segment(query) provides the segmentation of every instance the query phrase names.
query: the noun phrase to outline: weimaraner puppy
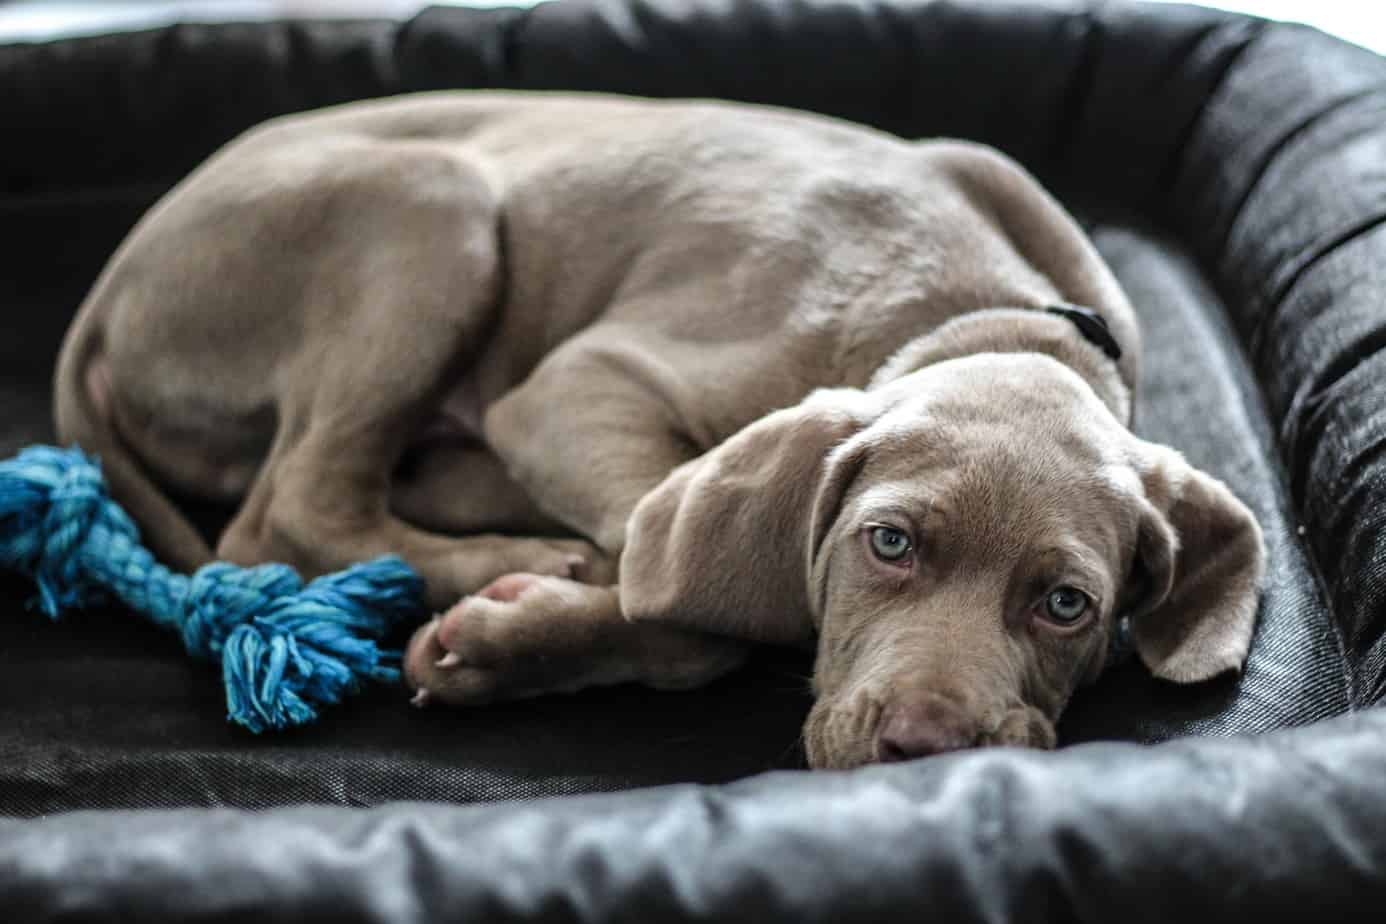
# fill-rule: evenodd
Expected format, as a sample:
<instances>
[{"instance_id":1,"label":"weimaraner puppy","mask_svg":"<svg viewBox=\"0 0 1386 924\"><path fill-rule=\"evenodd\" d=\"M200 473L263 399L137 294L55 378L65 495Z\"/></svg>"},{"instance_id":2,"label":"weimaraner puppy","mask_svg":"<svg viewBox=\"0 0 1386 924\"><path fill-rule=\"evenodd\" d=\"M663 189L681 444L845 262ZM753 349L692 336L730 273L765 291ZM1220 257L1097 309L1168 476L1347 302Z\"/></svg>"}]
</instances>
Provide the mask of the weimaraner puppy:
<instances>
[{"instance_id":1,"label":"weimaraner puppy","mask_svg":"<svg viewBox=\"0 0 1386 924\"><path fill-rule=\"evenodd\" d=\"M1127 430L1140 353L1138 326L1119 285L1069 215L1021 169L992 149L954 141L910 142L835 120L768 108L579 95L451 92L356 104L275 120L230 143L153 208L110 261L66 338L56 377L59 435L102 454L113 485L164 557L189 568L211 559L288 561L311 575L382 553L400 553L424 574L438 616L417 630L405 658L416 701L467 705L625 681L674 690L702 685L738 665L752 642L816 646L813 707L804 734L812 766L843 767L989 744L1054 745L1054 722L1075 689L1099 676L1121 619L1140 658L1159 678L1193 683L1243 665L1253 630L1264 551L1256 520L1223 484ZM239 505L213 550L168 497L186 494Z\"/></svg>"}]
</instances>

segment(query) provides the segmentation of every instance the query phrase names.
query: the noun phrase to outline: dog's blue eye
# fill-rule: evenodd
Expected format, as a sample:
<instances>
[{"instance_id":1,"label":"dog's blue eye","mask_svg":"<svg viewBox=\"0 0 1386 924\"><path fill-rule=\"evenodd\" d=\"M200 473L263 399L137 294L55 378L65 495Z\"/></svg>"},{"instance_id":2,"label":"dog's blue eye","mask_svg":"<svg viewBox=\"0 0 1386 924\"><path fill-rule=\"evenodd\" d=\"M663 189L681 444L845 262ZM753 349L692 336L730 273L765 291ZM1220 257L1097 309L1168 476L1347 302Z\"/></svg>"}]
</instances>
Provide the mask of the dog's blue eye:
<instances>
[{"instance_id":1,"label":"dog's blue eye","mask_svg":"<svg viewBox=\"0 0 1386 924\"><path fill-rule=\"evenodd\" d=\"M1086 613L1089 603L1087 595L1081 591L1071 586L1062 586L1050 592L1046 600L1047 616L1057 623L1069 625L1077 622Z\"/></svg>"},{"instance_id":2,"label":"dog's blue eye","mask_svg":"<svg viewBox=\"0 0 1386 924\"><path fill-rule=\"evenodd\" d=\"M904 531L893 527L883 526L876 526L871 529L870 540L873 552L881 559L888 562L899 562L911 552L913 547L910 539Z\"/></svg>"}]
</instances>

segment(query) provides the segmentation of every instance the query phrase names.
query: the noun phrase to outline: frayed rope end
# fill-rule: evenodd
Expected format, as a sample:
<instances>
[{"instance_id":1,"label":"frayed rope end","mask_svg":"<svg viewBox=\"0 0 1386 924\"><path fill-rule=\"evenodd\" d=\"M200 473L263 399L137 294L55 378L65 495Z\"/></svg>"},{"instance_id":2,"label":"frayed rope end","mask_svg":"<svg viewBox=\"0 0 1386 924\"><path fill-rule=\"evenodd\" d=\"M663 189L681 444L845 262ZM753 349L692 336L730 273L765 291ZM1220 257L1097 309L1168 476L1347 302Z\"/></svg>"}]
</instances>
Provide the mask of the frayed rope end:
<instances>
[{"instance_id":1,"label":"frayed rope end","mask_svg":"<svg viewBox=\"0 0 1386 924\"><path fill-rule=\"evenodd\" d=\"M400 679L400 652L381 648L374 642L406 618L421 612L424 586L417 574L402 560L391 555L318 578L299 591L276 599L272 610L232 631L221 651L229 719L255 732L285 728L314 720L317 706L334 704L359 689L363 679L396 684Z\"/></svg>"}]
</instances>

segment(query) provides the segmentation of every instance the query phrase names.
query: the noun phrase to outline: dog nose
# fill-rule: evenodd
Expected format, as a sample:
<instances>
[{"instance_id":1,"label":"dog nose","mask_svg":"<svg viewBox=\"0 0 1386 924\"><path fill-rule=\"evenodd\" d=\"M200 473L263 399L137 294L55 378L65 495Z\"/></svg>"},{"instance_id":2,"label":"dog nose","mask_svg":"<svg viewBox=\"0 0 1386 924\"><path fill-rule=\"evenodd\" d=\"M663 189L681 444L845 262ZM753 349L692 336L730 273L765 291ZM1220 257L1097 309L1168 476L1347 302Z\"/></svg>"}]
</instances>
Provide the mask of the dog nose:
<instances>
[{"instance_id":1,"label":"dog nose","mask_svg":"<svg viewBox=\"0 0 1386 924\"><path fill-rule=\"evenodd\" d=\"M894 704L886 708L877 736L877 757L882 762L895 762L967 748L976 744L980 736L976 725L966 716L961 707L941 697L930 697L926 699Z\"/></svg>"}]
</instances>

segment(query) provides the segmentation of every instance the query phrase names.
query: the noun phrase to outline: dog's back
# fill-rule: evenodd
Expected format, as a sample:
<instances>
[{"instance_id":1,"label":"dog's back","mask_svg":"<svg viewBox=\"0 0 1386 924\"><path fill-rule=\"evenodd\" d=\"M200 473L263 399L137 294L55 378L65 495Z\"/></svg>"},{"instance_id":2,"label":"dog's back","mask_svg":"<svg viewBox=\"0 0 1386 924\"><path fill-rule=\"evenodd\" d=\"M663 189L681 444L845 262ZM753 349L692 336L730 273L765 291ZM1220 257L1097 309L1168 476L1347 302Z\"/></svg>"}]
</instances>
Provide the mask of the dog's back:
<instances>
[{"instance_id":1,"label":"dog's back","mask_svg":"<svg viewBox=\"0 0 1386 924\"><path fill-rule=\"evenodd\" d=\"M503 203L504 279L494 330L471 369L484 408L513 388L557 345L598 324L616 325L674 366L688 365L697 394L675 396L713 443L774 407L795 402L814 386L863 385L897 346L963 313L996 305L1030 307L1065 298L1096 306L1112 317L1126 343L1138 337L1121 291L1071 219L1017 166L990 148L954 141L908 142L864 127L799 112L710 101L654 101L583 94L443 93L341 108L272 123L254 137L269 151L294 143L320 148L328 137L377 139L381 157L403 145L428 144L477 166Z\"/></svg>"}]
</instances>

